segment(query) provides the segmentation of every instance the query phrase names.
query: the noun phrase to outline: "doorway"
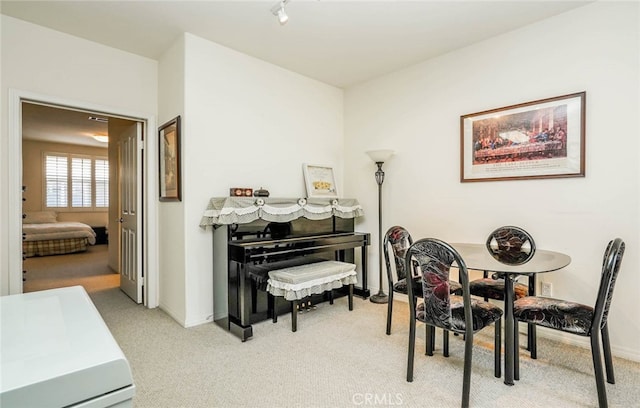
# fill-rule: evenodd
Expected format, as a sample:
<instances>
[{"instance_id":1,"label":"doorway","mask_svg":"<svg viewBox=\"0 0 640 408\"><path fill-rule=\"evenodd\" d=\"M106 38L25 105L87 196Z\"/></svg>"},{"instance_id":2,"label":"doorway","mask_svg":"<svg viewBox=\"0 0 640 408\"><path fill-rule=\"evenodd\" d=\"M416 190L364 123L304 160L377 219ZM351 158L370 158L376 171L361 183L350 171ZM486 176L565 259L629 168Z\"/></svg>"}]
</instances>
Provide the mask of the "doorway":
<instances>
[{"instance_id":1,"label":"doorway","mask_svg":"<svg viewBox=\"0 0 640 408\"><path fill-rule=\"evenodd\" d=\"M144 143L140 147L142 153L141 180L140 187L144 203L141 234L150 237L139 247L139 256L143 261L144 281L144 304L148 307L158 307L157 293L156 250L155 225L146 221L150 217L155 217L156 212L154 192L157 184L154 177L149 177L150 169L158 163L155 159L156 144L149 129L155 129L156 120L153 115L136 113L125 109L101 106L88 103L84 103L11 89L9 93L9 124L9 149L13 154L9 155L9 184L19 188L10 188L9 199L9 214L13 215L8 223L9 237L14 237L9 240L9 294L23 293L22 278L22 257L14 255L20 253L22 222L15 222L21 218L23 204L20 189L22 178L22 103L30 103L50 106L65 110L99 114L144 124L144 129L142 136Z\"/></svg>"},{"instance_id":2,"label":"doorway","mask_svg":"<svg viewBox=\"0 0 640 408\"><path fill-rule=\"evenodd\" d=\"M119 265L126 264L122 259L122 252L118 250L118 225L111 221L117 219L117 206L121 176L113 167L120 168L117 155L113 150L118 147L120 129L134 127L137 122L113 117L98 113L27 102L22 102L22 157L23 211L26 216L23 220L23 246L27 246L23 263L24 277L23 292L77 285L83 286L87 289L104 288L119 282ZM52 216L55 223L41 224L39 214ZM70 230L77 225L85 230ZM134 298L139 304L143 299L139 296ZM137 174L138 170L132 167L131 172ZM49 233L39 234L40 229Z\"/></svg>"}]
</instances>

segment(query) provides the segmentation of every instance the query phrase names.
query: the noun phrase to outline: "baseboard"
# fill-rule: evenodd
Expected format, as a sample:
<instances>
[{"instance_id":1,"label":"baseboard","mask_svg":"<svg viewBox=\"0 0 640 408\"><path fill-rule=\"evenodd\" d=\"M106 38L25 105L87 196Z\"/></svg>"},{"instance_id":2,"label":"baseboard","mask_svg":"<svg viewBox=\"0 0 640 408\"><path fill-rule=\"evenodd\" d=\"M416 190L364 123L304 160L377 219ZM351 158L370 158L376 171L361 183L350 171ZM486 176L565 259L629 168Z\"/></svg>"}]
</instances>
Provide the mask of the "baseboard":
<instances>
[{"instance_id":1,"label":"baseboard","mask_svg":"<svg viewBox=\"0 0 640 408\"><path fill-rule=\"evenodd\" d=\"M179 324L184 327L188 327L186 326L185 325L185 321L184 316L180 316L168 307L160 302L161 303L157 306L172 318Z\"/></svg>"},{"instance_id":2,"label":"baseboard","mask_svg":"<svg viewBox=\"0 0 640 408\"><path fill-rule=\"evenodd\" d=\"M213 321L213 315L211 315L204 317L204 316L200 318L186 322L184 326L186 328L197 326L204 324L212 323Z\"/></svg>"}]
</instances>

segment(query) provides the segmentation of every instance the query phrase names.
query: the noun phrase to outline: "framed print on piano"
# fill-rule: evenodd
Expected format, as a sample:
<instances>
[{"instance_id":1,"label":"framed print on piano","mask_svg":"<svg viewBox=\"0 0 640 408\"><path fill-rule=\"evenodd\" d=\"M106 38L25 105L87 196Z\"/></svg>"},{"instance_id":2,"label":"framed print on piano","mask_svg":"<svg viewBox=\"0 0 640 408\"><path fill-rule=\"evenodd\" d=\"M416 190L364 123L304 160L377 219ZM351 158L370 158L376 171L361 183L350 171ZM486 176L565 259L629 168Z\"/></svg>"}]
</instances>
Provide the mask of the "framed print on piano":
<instances>
[{"instance_id":1,"label":"framed print on piano","mask_svg":"<svg viewBox=\"0 0 640 408\"><path fill-rule=\"evenodd\" d=\"M335 180L333 168L328 166L322 166L306 164L303 164L303 171L305 182L307 197L312 198L318 197L337 198L338 196Z\"/></svg>"}]
</instances>

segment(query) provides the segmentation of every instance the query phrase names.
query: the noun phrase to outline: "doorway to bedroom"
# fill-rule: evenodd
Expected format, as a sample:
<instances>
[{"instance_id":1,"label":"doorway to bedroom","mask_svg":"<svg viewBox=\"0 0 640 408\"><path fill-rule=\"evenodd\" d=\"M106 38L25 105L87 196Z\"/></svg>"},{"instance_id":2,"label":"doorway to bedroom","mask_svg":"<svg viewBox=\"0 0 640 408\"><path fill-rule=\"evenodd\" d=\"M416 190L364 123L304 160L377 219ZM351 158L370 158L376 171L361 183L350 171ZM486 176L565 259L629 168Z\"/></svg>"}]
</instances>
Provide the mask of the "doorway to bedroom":
<instances>
[{"instance_id":1,"label":"doorway to bedroom","mask_svg":"<svg viewBox=\"0 0 640 408\"><path fill-rule=\"evenodd\" d=\"M22 151L23 213L23 292L28 292L68 286L82 285L89 293L121 286L120 266L129 262L122 259L118 236L119 204L121 171L118 133L125 128L136 128L137 122L103 114L36 103L22 102ZM43 223L53 217L53 224ZM83 231L75 230L77 223Z\"/></svg>"}]
</instances>

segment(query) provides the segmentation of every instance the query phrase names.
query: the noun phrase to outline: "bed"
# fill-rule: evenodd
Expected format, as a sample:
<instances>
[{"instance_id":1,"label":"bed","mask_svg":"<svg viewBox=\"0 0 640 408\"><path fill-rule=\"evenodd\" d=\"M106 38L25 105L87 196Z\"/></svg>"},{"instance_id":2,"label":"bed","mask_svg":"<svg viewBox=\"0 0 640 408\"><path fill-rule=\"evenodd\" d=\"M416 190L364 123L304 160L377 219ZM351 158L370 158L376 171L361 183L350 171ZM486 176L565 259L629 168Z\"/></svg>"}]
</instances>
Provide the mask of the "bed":
<instances>
[{"instance_id":1,"label":"bed","mask_svg":"<svg viewBox=\"0 0 640 408\"><path fill-rule=\"evenodd\" d=\"M27 213L23 221L23 256L28 257L67 254L86 251L88 246L96 244L96 235L93 229L88 225L83 223L66 221L62 222L57 221L57 213L49 211Z\"/></svg>"}]
</instances>

